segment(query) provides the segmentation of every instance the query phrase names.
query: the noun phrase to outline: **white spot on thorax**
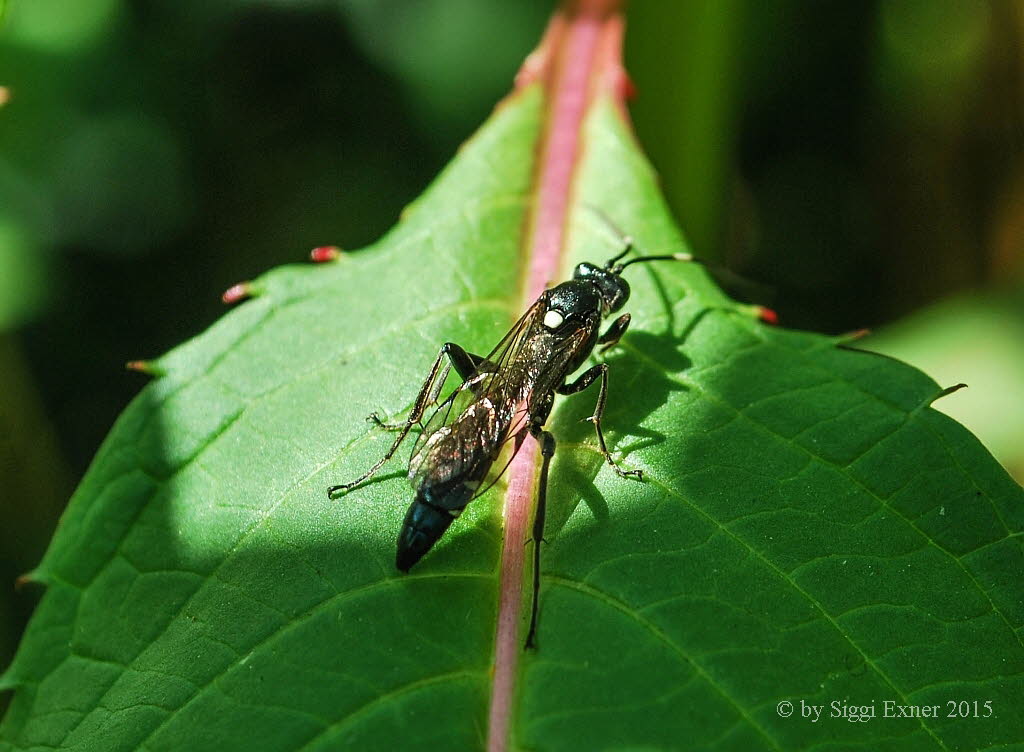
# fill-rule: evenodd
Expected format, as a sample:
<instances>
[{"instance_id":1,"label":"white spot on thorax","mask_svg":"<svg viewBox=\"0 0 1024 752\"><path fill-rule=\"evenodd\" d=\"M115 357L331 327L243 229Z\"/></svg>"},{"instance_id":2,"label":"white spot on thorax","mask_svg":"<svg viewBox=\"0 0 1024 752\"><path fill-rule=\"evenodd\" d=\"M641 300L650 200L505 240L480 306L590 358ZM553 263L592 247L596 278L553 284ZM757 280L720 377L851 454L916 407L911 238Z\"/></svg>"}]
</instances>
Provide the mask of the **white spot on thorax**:
<instances>
[{"instance_id":1,"label":"white spot on thorax","mask_svg":"<svg viewBox=\"0 0 1024 752\"><path fill-rule=\"evenodd\" d=\"M546 328L553 330L561 326L564 321L564 316L558 311L554 309L549 309L544 316L543 323Z\"/></svg>"}]
</instances>

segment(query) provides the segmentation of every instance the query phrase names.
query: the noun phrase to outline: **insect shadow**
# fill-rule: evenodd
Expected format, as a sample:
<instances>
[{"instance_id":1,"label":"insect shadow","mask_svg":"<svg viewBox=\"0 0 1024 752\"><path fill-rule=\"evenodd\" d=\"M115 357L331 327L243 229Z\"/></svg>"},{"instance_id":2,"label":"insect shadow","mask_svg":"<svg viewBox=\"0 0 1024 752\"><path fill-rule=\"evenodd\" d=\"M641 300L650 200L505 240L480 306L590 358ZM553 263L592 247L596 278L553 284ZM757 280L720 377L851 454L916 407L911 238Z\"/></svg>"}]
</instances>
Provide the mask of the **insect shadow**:
<instances>
[{"instance_id":1,"label":"insect shadow","mask_svg":"<svg viewBox=\"0 0 1024 752\"><path fill-rule=\"evenodd\" d=\"M488 354L477 355L450 341L443 343L420 388L406 421L388 426L375 416L370 419L398 433L385 455L356 479L327 488L328 498L337 499L372 478L395 454L415 424L423 426L408 463L408 477L416 493L400 531L396 549L396 568L406 573L429 551L473 499L488 491L509 465L499 461L503 452L513 456L530 436L539 444L541 460L533 525L533 603L526 647L535 646L540 580L540 551L546 527L549 470L559 441L546 427L557 395L572 396L597 383L598 393L593 412L583 420L593 426L602 459L620 478L642 480L642 469L624 469L609 451L602 424L608 402L611 364L602 361L578 373L587 361L619 343L631 323L631 313L620 313L606 328L602 321L620 312L630 298L631 287L622 274L629 266L662 262L702 263L687 252L626 257L634 250L632 241L623 235L621 250L601 266L586 261L576 264L571 278L543 291ZM631 398L624 428L651 442L665 437L640 431L640 421L667 398L672 386L683 388L663 374L685 369L673 337L675 307L657 275L651 280L664 305L667 341L636 339L647 348L630 352L636 361L646 361L646 369L635 368L625 391ZM458 388L438 404L440 393L454 369L462 381Z\"/></svg>"},{"instance_id":2,"label":"insect shadow","mask_svg":"<svg viewBox=\"0 0 1024 752\"><path fill-rule=\"evenodd\" d=\"M664 311L664 321L656 332L639 328L634 329L603 359L611 365L612 377L610 383L607 416L607 427L614 453L628 465L630 453L664 440L666 435L643 425L643 420L667 402L672 392L688 390L681 382L669 375L682 373L690 367L691 361L682 353L690 334L715 307L703 307L677 332L676 304L679 298L668 291L660 274L650 269L649 279ZM567 451L561 453L552 465L552 485L555 490L548 502L545 539L553 542L582 501L597 521L609 519L608 505L594 482L605 461L592 443L592 432L585 420L592 408L591 401L577 399L563 401L551 422L551 429ZM635 441L623 443L621 437L637 437Z\"/></svg>"},{"instance_id":3,"label":"insect shadow","mask_svg":"<svg viewBox=\"0 0 1024 752\"><path fill-rule=\"evenodd\" d=\"M632 453L665 440L665 434L644 424L647 418L670 399L671 393L688 390L673 374L684 372L692 363L684 354L685 336L708 309L691 321L681 337L670 324L660 333L632 331L615 350L609 352L604 359L611 367L606 426L613 454L628 467ZM545 539L553 541L582 501L598 521L605 520L609 517L607 504L594 482L606 464L593 439L593 429L585 420L593 409L593 401L577 398L561 402L552 419L551 428L563 448L552 465L552 492L549 497Z\"/></svg>"},{"instance_id":4,"label":"insect shadow","mask_svg":"<svg viewBox=\"0 0 1024 752\"><path fill-rule=\"evenodd\" d=\"M681 335L672 331L671 322L659 333L633 331L617 346L600 358L611 367L606 423L612 453L628 467L631 455L663 440L666 434L644 425L646 418L669 400L671 393L688 389L672 376L690 368L691 362L682 352L686 335L707 311L702 311ZM607 464L594 438L593 426L585 420L593 413L595 394L589 400L579 394L561 400L550 421L550 429L557 436L561 450L552 464L552 492L549 496L545 540L553 540L582 501L598 521L608 519L608 507L594 482L598 474L607 470ZM406 478L404 469L370 478L368 485ZM507 487L507 479L503 477L494 487L495 498L501 496ZM453 531L452 540L473 533L469 529ZM637 481L614 478L612 482L625 484ZM494 515L500 515L500 502L495 500ZM368 432L384 432L379 428L368 424Z\"/></svg>"},{"instance_id":5,"label":"insect shadow","mask_svg":"<svg viewBox=\"0 0 1024 752\"><path fill-rule=\"evenodd\" d=\"M683 352L690 334L715 307L704 307L679 330L672 295L667 291L659 274L651 273L650 279L663 305L663 317L658 322L656 332L634 328L614 347L600 357L592 357L582 369L604 360L610 367L609 391L606 412L606 426L613 454L628 466L630 455L665 439L665 434L644 425L646 418L668 401L671 393L688 389L672 374L680 374L690 368L691 362ZM550 420L549 427L563 449L552 464L551 478L554 491L548 501L544 540L553 541L582 501L598 521L609 519L608 506L593 482L607 464L594 438L593 426L585 420L593 414L595 396L574 395L561 400ZM366 485L406 478L406 471L396 470L367 479ZM440 391L441 398L458 388L460 381L451 373ZM494 485L495 499L507 489L507 478L503 477ZM368 416L367 433L386 433L375 423L374 416ZM378 416L383 421L400 421L412 405L392 416ZM452 539L458 539L471 530L453 531ZM417 436L422 430L422 424L413 424L412 433ZM492 516L501 516L500 504L496 501Z\"/></svg>"}]
</instances>

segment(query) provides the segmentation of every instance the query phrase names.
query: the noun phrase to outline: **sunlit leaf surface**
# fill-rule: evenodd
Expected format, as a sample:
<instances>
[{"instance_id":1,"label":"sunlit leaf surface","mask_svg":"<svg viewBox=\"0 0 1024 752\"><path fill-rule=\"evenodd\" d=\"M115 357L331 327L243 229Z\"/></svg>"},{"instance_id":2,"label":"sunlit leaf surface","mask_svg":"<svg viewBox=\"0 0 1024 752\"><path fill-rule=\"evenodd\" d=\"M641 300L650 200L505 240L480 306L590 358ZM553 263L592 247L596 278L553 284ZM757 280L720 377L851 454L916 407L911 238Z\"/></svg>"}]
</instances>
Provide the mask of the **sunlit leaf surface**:
<instances>
[{"instance_id":1,"label":"sunlit leaf surface","mask_svg":"<svg viewBox=\"0 0 1024 752\"><path fill-rule=\"evenodd\" d=\"M324 490L359 474L382 454L391 438L363 421L375 409L394 417L407 408L441 342L453 340L476 352L487 352L523 309L524 243L544 101L534 86L507 101L387 237L331 264L285 266L255 281L256 297L156 363L163 372L127 409L98 453L35 576L47 589L4 685L17 690L0 731L0 748L125 750L476 749L486 740L501 545L500 486L471 505L437 547L406 577L393 568L394 540L411 496L398 458L379 480L331 503ZM644 482L619 479L603 464L588 423L595 393L564 399L549 422L560 443L552 474L538 651L522 659L512 744L526 749L853 749L876 750L995 748L1024 738L1021 492L966 430L928 407L942 389L921 373L890 359L838 347L833 339L767 327L725 297L697 266L662 264L630 268L632 326L620 347L608 354L612 379L605 425L614 451L626 467L644 469ZM620 242L592 208L600 208L647 253L685 248L658 195L654 178L613 105L600 99L586 119L563 276L580 260L604 261ZM828 705L940 705L938 718L801 719L800 702ZM991 702L992 717L947 718L949 700ZM794 702L794 716L779 716L781 701Z\"/></svg>"}]
</instances>

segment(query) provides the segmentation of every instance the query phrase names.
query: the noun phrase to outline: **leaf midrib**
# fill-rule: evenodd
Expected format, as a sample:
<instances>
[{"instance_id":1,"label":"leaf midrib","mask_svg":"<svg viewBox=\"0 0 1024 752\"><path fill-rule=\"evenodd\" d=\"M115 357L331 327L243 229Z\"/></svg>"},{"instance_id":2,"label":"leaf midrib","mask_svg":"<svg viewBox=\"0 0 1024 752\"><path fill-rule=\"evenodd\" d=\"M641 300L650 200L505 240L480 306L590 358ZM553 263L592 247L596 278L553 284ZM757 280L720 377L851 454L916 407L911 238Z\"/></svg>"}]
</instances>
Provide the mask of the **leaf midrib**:
<instances>
[{"instance_id":1,"label":"leaf midrib","mask_svg":"<svg viewBox=\"0 0 1024 752\"><path fill-rule=\"evenodd\" d=\"M243 532L224 556L206 575L199 575L202 579L174 614L167 620L162 631L135 655L130 663L121 665L121 672L109 684L98 702L99 705L126 670L134 669L134 663L144 654L147 647L159 640L188 607L207 582L216 578L217 572L230 562L234 555L250 536L260 528L288 498L325 469L344 457L357 446L373 437L372 432L367 432L354 438L329 459L313 467L309 473L282 491L260 518ZM484 299L476 301L470 300L438 307L425 315L388 330L380 336L353 348L344 348L311 371L304 372L303 377L329 367L332 362L371 347L383 340L455 310L469 310L482 309L492 306L508 310L511 304L499 299ZM141 470L159 486L170 482L177 474L200 460L203 453L232 425L246 413L277 391L294 385L294 380L289 380L250 398L250 402L227 421L219 426L215 434L184 462L165 477L158 477L146 471L141 464L104 481L104 486L125 475ZM124 542L129 539L126 533L106 561L98 566L90 581L74 588L83 592L122 552ZM293 298L274 306L270 294L260 297L270 306L267 313L258 320L264 322L284 308L314 295ZM204 378L219 382L212 370L216 362L226 356L243 342L254 327L231 343L213 362ZM67 731L61 742L62 745L93 712L87 711L81 714L78 721ZM154 405L154 409L194 382L189 381L168 392ZM193 696L146 736L146 740L192 701ZM139 516L148 505L149 501L139 505L139 512L127 528L133 528ZM241 655L217 676L223 675L241 660Z\"/></svg>"}]
</instances>

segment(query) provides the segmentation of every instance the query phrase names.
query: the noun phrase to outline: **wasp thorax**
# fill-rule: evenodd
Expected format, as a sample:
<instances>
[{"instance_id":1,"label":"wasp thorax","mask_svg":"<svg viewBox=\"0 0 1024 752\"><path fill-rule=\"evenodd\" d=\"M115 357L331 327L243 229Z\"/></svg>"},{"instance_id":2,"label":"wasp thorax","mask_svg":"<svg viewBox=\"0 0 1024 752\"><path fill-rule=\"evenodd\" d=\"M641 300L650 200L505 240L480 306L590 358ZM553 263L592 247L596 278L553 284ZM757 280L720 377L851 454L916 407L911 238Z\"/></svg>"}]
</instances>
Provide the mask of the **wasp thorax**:
<instances>
[{"instance_id":1,"label":"wasp thorax","mask_svg":"<svg viewBox=\"0 0 1024 752\"><path fill-rule=\"evenodd\" d=\"M607 313L614 312L620 309L629 298L630 290L628 283L618 274L612 271L593 264L584 262L578 265L574 271L574 279L588 280L598 289Z\"/></svg>"}]
</instances>

